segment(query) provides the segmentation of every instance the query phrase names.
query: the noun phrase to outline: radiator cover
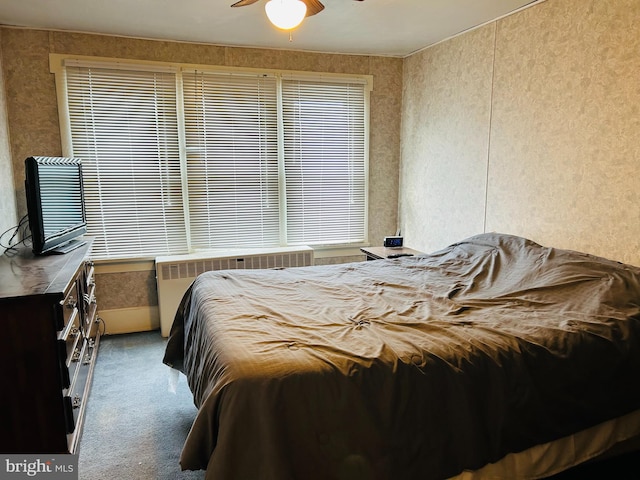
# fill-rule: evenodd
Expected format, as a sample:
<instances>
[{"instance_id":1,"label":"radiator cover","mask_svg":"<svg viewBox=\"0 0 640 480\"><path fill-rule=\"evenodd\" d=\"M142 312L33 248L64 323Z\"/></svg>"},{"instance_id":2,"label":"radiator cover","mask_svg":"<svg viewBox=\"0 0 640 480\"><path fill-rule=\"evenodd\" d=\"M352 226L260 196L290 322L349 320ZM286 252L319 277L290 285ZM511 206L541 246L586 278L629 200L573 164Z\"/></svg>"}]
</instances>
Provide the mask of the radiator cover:
<instances>
[{"instance_id":1,"label":"radiator cover","mask_svg":"<svg viewBox=\"0 0 640 480\"><path fill-rule=\"evenodd\" d=\"M155 261L161 333L164 338L168 336L179 304L184 294L197 275L208 271L219 270L252 269L310 266L314 263L313 249L306 246L294 247L218 250L185 255L167 256L157 257Z\"/></svg>"}]
</instances>

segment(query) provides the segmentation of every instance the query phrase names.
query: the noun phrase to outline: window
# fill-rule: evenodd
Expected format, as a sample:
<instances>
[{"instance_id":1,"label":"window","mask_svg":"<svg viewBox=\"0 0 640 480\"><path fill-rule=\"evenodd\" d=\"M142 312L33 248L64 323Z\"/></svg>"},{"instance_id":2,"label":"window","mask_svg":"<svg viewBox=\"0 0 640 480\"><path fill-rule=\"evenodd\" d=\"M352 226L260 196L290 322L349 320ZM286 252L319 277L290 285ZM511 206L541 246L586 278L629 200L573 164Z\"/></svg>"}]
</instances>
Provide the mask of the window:
<instances>
[{"instance_id":1,"label":"window","mask_svg":"<svg viewBox=\"0 0 640 480\"><path fill-rule=\"evenodd\" d=\"M284 158L286 177L287 225L287 243L298 245L327 243L327 239L343 244L364 240L366 193L365 129L362 85L336 84L304 80L283 81Z\"/></svg>"},{"instance_id":2,"label":"window","mask_svg":"<svg viewBox=\"0 0 640 480\"><path fill-rule=\"evenodd\" d=\"M276 82L276 77L234 76L212 73L194 72L183 74L183 85L185 120L185 131L191 239L191 244L195 249L228 244L254 246L279 246L279 203Z\"/></svg>"},{"instance_id":3,"label":"window","mask_svg":"<svg viewBox=\"0 0 640 480\"><path fill-rule=\"evenodd\" d=\"M89 234L95 236L94 251L95 258L129 258L184 253L199 249L233 246L339 245L358 244L366 242L368 101L368 82L362 77L296 75L278 72L230 71L104 63L65 59L56 77L63 104L63 134L67 140L64 154L82 159Z\"/></svg>"},{"instance_id":4,"label":"window","mask_svg":"<svg viewBox=\"0 0 640 480\"><path fill-rule=\"evenodd\" d=\"M88 234L95 236L94 251L96 258L121 258L133 256L150 256L160 252L185 252L187 248L181 180L176 96L175 92L176 74L169 72L143 72L100 68L68 66L66 70L68 107L73 156L82 159Z\"/></svg>"}]
</instances>

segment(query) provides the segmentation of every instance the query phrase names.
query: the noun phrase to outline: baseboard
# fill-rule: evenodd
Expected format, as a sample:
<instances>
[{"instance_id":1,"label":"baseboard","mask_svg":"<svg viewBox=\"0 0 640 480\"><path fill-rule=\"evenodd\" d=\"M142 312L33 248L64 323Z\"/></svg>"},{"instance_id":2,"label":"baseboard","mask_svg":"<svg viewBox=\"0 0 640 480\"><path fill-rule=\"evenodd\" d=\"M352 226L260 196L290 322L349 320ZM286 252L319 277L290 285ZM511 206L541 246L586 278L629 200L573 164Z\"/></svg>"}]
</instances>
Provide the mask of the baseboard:
<instances>
[{"instance_id":1,"label":"baseboard","mask_svg":"<svg viewBox=\"0 0 640 480\"><path fill-rule=\"evenodd\" d=\"M144 307L137 307L106 310L99 310L98 315L104 322L104 334L120 334L155 330L160 328L159 311L157 306L146 306Z\"/></svg>"}]
</instances>

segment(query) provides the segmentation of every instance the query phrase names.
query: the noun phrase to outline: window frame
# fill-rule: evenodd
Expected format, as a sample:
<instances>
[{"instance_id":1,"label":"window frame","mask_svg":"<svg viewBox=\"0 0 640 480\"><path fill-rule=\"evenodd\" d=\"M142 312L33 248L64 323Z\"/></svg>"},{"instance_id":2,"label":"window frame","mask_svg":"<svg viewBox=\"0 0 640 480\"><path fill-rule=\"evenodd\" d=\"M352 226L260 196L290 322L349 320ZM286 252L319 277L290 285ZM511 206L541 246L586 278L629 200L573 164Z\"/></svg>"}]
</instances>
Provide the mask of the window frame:
<instances>
[{"instance_id":1,"label":"window frame","mask_svg":"<svg viewBox=\"0 0 640 480\"><path fill-rule=\"evenodd\" d=\"M170 71L176 74L176 87L180 164L181 165L185 228L187 237L187 253L213 249L217 247L201 248L193 248L190 237L186 139L185 138L185 119L182 77L183 72L201 71L221 74L271 75L283 80L292 79L327 81L362 84L364 96L364 207L363 229L364 237L362 241L336 244L312 244L314 250L346 251L368 245L369 215L369 147L370 125L370 93L373 88L373 75L330 73L205 65L85 56L62 54L50 54L50 71L54 74L57 98L62 149L64 156L74 156L66 84L66 65L96 66L101 68L158 71ZM282 111L278 114L278 173L280 212L280 246L287 246L282 239L286 240L286 191L283 185L285 181L284 168L284 140ZM122 259L141 259L153 257L126 257ZM121 260L117 257L110 257L106 260ZM282 102L278 101L278 109L282 109Z\"/></svg>"}]
</instances>

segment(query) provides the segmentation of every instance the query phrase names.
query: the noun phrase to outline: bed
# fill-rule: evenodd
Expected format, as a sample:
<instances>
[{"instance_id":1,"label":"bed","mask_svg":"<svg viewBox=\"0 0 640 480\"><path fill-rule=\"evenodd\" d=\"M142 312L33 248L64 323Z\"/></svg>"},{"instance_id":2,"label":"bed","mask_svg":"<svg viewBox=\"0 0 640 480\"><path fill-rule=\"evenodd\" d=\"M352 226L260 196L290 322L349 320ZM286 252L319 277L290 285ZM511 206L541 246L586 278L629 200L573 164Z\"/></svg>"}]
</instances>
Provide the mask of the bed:
<instances>
[{"instance_id":1,"label":"bed","mask_svg":"<svg viewBox=\"0 0 640 480\"><path fill-rule=\"evenodd\" d=\"M477 235L429 255L334 265L282 269L205 272L188 289L175 318L163 362L185 374L198 411L179 460L184 470L205 469L207 480L257 479L352 479L540 478L599 454L613 445L640 436L640 268L582 253L544 247L522 237L494 233Z\"/></svg>"}]
</instances>

